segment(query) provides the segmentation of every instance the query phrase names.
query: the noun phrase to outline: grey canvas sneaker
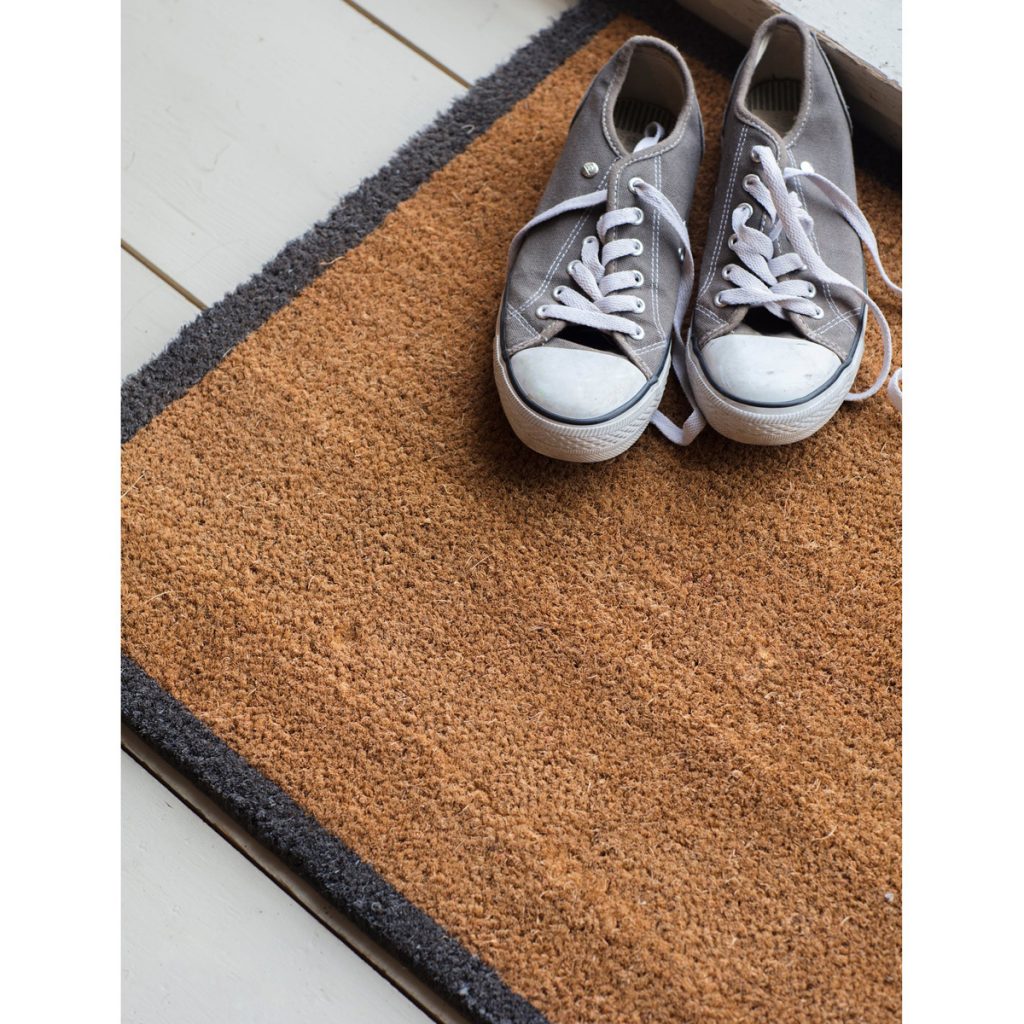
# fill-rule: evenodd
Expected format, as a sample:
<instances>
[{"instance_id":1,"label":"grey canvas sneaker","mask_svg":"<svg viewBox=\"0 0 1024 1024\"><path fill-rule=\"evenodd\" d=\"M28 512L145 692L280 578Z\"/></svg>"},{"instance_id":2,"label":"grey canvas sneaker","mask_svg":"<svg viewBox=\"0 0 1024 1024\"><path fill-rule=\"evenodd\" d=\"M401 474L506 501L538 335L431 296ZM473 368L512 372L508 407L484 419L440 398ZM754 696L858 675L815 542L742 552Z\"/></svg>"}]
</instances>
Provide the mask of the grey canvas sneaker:
<instances>
[{"instance_id":1,"label":"grey canvas sneaker","mask_svg":"<svg viewBox=\"0 0 1024 1024\"><path fill-rule=\"evenodd\" d=\"M521 441L542 454L574 462L598 461L616 456L635 442L657 410L668 376L672 339L678 332L692 289L694 270L686 222L703 147L702 124L690 74L679 52L662 40L636 36L623 45L592 82L573 118L565 145L534 218L519 231L510 246L508 277L497 322L494 352L495 379L506 416Z\"/></svg>"},{"instance_id":2,"label":"grey canvas sneaker","mask_svg":"<svg viewBox=\"0 0 1024 1024\"><path fill-rule=\"evenodd\" d=\"M684 366L675 358L690 399L717 431L737 441L762 445L790 443L809 436L830 419L844 400L862 400L876 393L886 380L891 364L891 334L881 310L867 294L861 243L869 250L888 286L899 292L881 266L873 232L857 206L849 115L832 69L814 34L795 18L780 14L761 25L737 74L723 127L722 160ZM863 353L866 321L869 309L881 327L884 348L881 372L868 390L851 393ZM897 374L889 388L895 403L899 398Z\"/></svg>"}]
</instances>

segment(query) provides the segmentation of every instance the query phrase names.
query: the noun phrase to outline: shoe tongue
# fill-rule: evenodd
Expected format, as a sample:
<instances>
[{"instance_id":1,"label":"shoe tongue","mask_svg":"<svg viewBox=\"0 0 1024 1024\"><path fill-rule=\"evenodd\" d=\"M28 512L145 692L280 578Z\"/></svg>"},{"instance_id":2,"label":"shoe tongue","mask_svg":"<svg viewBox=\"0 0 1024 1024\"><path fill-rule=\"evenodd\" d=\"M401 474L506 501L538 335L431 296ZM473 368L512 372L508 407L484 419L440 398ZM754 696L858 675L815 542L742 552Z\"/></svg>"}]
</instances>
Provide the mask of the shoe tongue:
<instances>
[{"instance_id":1,"label":"shoe tongue","mask_svg":"<svg viewBox=\"0 0 1024 1024\"><path fill-rule=\"evenodd\" d=\"M576 327L572 325L566 325L563 332L546 343L548 347L582 349L613 352L617 354L622 354L621 348L609 334L593 329ZM564 336L571 331L574 336L568 337Z\"/></svg>"},{"instance_id":2,"label":"shoe tongue","mask_svg":"<svg viewBox=\"0 0 1024 1024\"><path fill-rule=\"evenodd\" d=\"M733 334L754 335L762 336L767 335L774 337L798 339L803 336L794 331L792 324L787 321L778 321L779 325L779 329L775 330L760 330L743 320L729 333Z\"/></svg>"},{"instance_id":3,"label":"shoe tongue","mask_svg":"<svg viewBox=\"0 0 1024 1024\"><path fill-rule=\"evenodd\" d=\"M739 323L732 329L731 333L738 334L767 336L798 339L804 336L798 324L788 315L783 320L763 307L750 307Z\"/></svg>"},{"instance_id":4,"label":"shoe tongue","mask_svg":"<svg viewBox=\"0 0 1024 1024\"><path fill-rule=\"evenodd\" d=\"M592 350L592 346L584 345L558 336L548 341L545 347L554 348L567 349Z\"/></svg>"}]
</instances>

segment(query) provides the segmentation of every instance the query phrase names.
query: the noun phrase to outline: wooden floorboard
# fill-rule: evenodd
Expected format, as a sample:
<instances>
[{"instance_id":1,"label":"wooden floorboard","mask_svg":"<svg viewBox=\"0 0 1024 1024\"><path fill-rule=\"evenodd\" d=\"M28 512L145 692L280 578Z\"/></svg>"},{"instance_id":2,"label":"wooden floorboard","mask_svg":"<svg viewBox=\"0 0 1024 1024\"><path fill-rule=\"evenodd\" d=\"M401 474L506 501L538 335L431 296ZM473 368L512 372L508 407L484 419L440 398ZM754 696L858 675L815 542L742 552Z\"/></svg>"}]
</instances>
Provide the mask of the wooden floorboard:
<instances>
[{"instance_id":1,"label":"wooden floorboard","mask_svg":"<svg viewBox=\"0 0 1024 1024\"><path fill-rule=\"evenodd\" d=\"M248 859L228 843L136 761L122 753L122 940L123 1020L135 1024L201 1024L302 1022L306 1024L335 1024L339 1021L372 1021L376 1024L430 1024L431 1020L369 964L338 939Z\"/></svg>"},{"instance_id":2,"label":"wooden floorboard","mask_svg":"<svg viewBox=\"0 0 1024 1024\"><path fill-rule=\"evenodd\" d=\"M122 378L134 372L160 352L183 325L195 317L201 310L132 255L122 250L122 284L121 307L122 328L121 369Z\"/></svg>"},{"instance_id":3,"label":"wooden floorboard","mask_svg":"<svg viewBox=\"0 0 1024 1024\"><path fill-rule=\"evenodd\" d=\"M576 0L483 0L477 3L468 3L464 0L359 0L353 4L396 32L466 81L472 82L489 73L539 30L573 5Z\"/></svg>"},{"instance_id":4,"label":"wooden floorboard","mask_svg":"<svg viewBox=\"0 0 1024 1024\"><path fill-rule=\"evenodd\" d=\"M383 164L395 149L465 90L457 82L340 0L222 0L214 5L201 0L127 0L123 17L123 238L139 253L208 305L260 269L287 242L323 216L342 195Z\"/></svg>"}]
</instances>

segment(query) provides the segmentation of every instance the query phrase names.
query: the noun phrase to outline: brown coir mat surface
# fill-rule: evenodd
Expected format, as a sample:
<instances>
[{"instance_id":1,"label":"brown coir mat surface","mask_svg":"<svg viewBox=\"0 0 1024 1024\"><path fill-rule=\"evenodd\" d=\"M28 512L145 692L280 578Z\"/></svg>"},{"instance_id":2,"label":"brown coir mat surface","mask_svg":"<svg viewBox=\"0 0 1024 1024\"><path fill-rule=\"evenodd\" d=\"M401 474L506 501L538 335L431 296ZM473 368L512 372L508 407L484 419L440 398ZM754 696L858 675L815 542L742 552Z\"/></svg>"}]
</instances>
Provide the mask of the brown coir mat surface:
<instances>
[{"instance_id":1,"label":"brown coir mat surface","mask_svg":"<svg viewBox=\"0 0 1024 1024\"><path fill-rule=\"evenodd\" d=\"M482 1020L574 1022L884 1022L899 1016L900 866L900 426L883 399L844 409L814 438L793 447L761 450L734 445L707 431L691 449L677 450L649 431L629 453L605 465L555 464L523 448L505 424L491 377L491 342L509 239L534 209L577 101L593 74L627 36L651 28L629 17L577 12L517 58L518 97L411 195L332 261L329 245L298 295L274 267L224 306L236 320L274 276L275 311L206 374L165 361L152 370L156 399L126 392L136 423L124 448L123 604L126 717L465 1011ZM718 128L738 52L682 17L657 26L687 53L706 121L708 146L691 220L699 250L718 164ZM860 197L890 267L900 261L900 195L871 173L860 174ZM221 329L214 309L173 356ZM874 276L871 283L899 337L899 314ZM479 89L514 89L500 76ZM388 202L383 186L364 203Z\"/></svg>"}]
</instances>

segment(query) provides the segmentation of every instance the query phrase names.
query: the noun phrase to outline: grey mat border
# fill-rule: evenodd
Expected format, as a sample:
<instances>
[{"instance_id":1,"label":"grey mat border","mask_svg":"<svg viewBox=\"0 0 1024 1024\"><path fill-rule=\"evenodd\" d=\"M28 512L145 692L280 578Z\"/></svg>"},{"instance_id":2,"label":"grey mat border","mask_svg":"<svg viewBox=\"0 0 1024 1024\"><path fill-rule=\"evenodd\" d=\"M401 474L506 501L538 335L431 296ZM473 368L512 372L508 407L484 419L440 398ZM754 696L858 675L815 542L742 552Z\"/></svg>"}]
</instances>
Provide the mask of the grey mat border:
<instances>
[{"instance_id":1,"label":"grey mat border","mask_svg":"<svg viewBox=\"0 0 1024 1024\"><path fill-rule=\"evenodd\" d=\"M326 219L286 247L257 274L187 325L161 354L121 384L123 444L169 405L189 391L237 345L312 282L331 261L360 243L395 207L472 142L619 13L632 13L730 78L745 50L679 7L663 0L584 0L523 46L504 66L476 84L422 132L405 144L385 166L342 199ZM325 897L383 947L393 953L449 1003L482 1024L549 1024L547 1017L504 984L494 969L465 949L450 933L399 893L371 867L209 729L127 655L121 655L122 719L132 730L208 794L258 840L316 886ZM897 187L899 162L889 148L861 135L858 159Z\"/></svg>"},{"instance_id":2,"label":"grey mat border","mask_svg":"<svg viewBox=\"0 0 1024 1024\"><path fill-rule=\"evenodd\" d=\"M503 983L495 970L467 950L453 936L391 886L377 872L215 734L126 655L121 655L122 717L132 730L220 805L251 834L314 885L319 892L378 943L405 963L417 976L460 1011L484 1024L550 1024L545 1016Z\"/></svg>"}]
</instances>

